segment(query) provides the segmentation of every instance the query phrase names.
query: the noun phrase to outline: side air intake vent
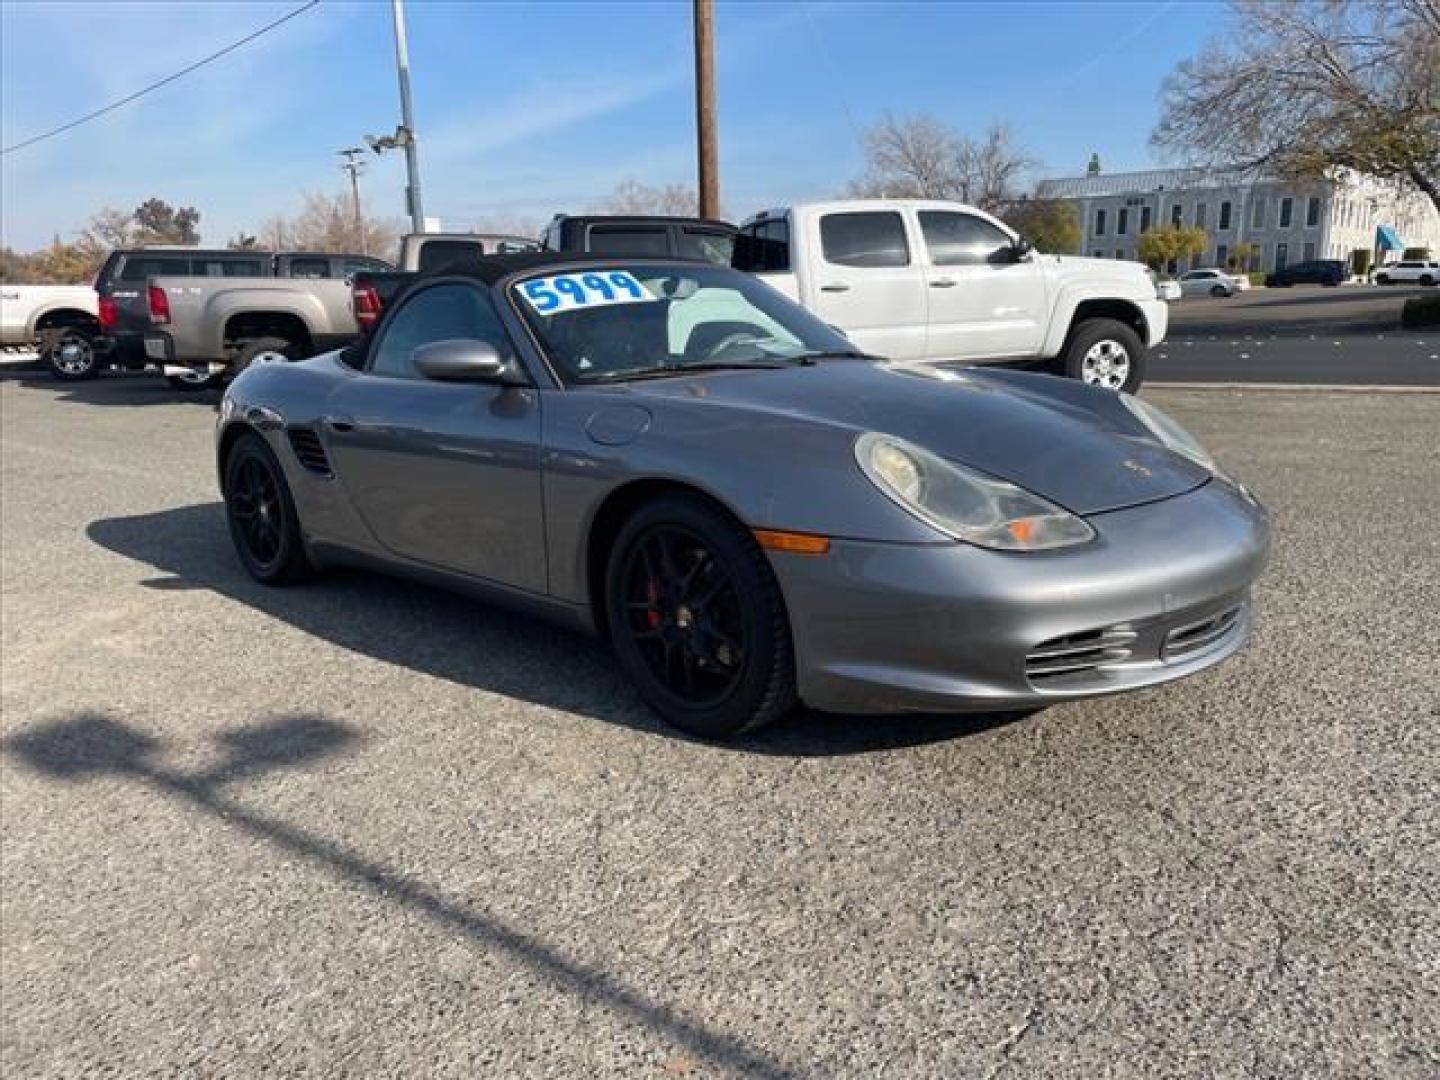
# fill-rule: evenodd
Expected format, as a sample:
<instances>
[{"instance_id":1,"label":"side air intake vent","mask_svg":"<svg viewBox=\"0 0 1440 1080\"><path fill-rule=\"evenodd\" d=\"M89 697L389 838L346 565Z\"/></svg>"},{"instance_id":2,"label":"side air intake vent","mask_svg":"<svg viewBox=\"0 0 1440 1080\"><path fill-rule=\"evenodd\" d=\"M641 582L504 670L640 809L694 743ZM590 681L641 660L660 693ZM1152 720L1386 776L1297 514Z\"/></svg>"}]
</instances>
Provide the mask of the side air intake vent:
<instances>
[{"instance_id":1,"label":"side air intake vent","mask_svg":"<svg viewBox=\"0 0 1440 1080\"><path fill-rule=\"evenodd\" d=\"M307 428L292 428L287 433L292 448L300 464L309 471L324 476L333 475L324 447L315 431Z\"/></svg>"}]
</instances>

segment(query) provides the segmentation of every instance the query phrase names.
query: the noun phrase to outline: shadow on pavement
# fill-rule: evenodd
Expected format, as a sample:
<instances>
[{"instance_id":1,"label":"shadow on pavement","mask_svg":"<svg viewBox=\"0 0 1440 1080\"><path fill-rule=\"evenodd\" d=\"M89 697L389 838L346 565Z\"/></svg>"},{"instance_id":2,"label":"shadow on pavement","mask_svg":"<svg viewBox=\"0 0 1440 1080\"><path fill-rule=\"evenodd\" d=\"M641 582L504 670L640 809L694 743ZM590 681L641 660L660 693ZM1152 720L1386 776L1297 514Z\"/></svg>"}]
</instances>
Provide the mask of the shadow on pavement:
<instances>
[{"instance_id":1,"label":"shadow on pavement","mask_svg":"<svg viewBox=\"0 0 1440 1080\"><path fill-rule=\"evenodd\" d=\"M164 575L143 583L153 589L207 589L247 605L325 641L368 656L460 684L672 738L689 738L662 723L639 699L619 671L604 643L499 608L407 581L358 572L334 571L313 585L288 589L266 588L247 577L234 556L222 506L219 502L93 522L86 533L99 546L154 567ZM717 747L725 750L792 756L828 756L875 752L935 742L986 731L1013 721L1016 715L837 717L801 710L771 727Z\"/></svg>"},{"instance_id":2,"label":"shadow on pavement","mask_svg":"<svg viewBox=\"0 0 1440 1080\"><path fill-rule=\"evenodd\" d=\"M57 401L111 407L140 407L160 404L191 403L217 409L221 396L220 390L187 391L174 389L158 374L151 372L107 372L94 379L70 382L58 381L43 369L0 370L0 382L17 382L22 388L49 392Z\"/></svg>"},{"instance_id":3,"label":"shadow on pavement","mask_svg":"<svg viewBox=\"0 0 1440 1080\"><path fill-rule=\"evenodd\" d=\"M582 998L596 997L644 1026L687 1047L695 1055L750 1077L776 1078L794 1075L794 1071L731 1034L709 1027L627 987L617 975L573 961L539 938L468 906L444 899L436 890L398 870L254 810L225 792L226 783L280 768L298 768L350 745L356 738L349 728L317 716L294 716L225 735L228 755L218 768L203 774L188 774L170 769L156 761L161 743L101 713L86 712L24 731L5 740L2 746L34 771L58 780L77 782L103 775L122 777L213 817L223 827L237 829L339 879L360 885L382 902L402 907L540 974L568 992Z\"/></svg>"}]
</instances>

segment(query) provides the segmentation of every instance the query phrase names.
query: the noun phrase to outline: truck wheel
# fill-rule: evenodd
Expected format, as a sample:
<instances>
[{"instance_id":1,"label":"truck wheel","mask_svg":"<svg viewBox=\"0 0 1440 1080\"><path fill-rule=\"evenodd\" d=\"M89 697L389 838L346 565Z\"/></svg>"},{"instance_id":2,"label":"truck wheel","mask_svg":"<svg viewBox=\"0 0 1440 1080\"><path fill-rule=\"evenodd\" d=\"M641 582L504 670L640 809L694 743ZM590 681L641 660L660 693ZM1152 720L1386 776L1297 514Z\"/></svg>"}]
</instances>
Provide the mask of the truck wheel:
<instances>
[{"instance_id":1,"label":"truck wheel","mask_svg":"<svg viewBox=\"0 0 1440 1080\"><path fill-rule=\"evenodd\" d=\"M49 370L56 379L64 381L77 381L95 378L99 373L100 365L94 349L91 335L77 328L67 328L54 339L44 358Z\"/></svg>"},{"instance_id":2,"label":"truck wheel","mask_svg":"<svg viewBox=\"0 0 1440 1080\"><path fill-rule=\"evenodd\" d=\"M1419 277L1419 284L1426 287L1433 286L1436 280L1432 275L1426 274Z\"/></svg>"},{"instance_id":3,"label":"truck wheel","mask_svg":"<svg viewBox=\"0 0 1440 1080\"><path fill-rule=\"evenodd\" d=\"M223 382L223 377L219 375L213 375L206 372L192 371L182 375L166 375L166 381L172 388L188 392L193 392L220 387Z\"/></svg>"},{"instance_id":4,"label":"truck wheel","mask_svg":"<svg viewBox=\"0 0 1440 1080\"><path fill-rule=\"evenodd\" d=\"M1381 285L1389 285L1391 280L1388 274L1381 273L1376 275L1375 280L1376 284Z\"/></svg>"},{"instance_id":5,"label":"truck wheel","mask_svg":"<svg viewBox=\"0 0 1440 1080\"><path fill-rule=\"evenodd\" d=\"M290 341L276 337L265 337L244 343L238 351L229 371L230 377L237 376L253 363L288 362L299 358L299 349Z\"/></svg>"},{"instance_id":6,"label":"truck wheel","mask_svg":"<svg viewBox=\"0 0 1440 1080\"><path fill-rule=\"evenodd\" d=\"M1097 318L1084 321L1073 329L1061 358L1061 370L1065 375L1090 385L1117 391L1135 392L1143 382L1146 358L1144 345L1134 329L1118 320Z\"/></svg>"}]
</instances>

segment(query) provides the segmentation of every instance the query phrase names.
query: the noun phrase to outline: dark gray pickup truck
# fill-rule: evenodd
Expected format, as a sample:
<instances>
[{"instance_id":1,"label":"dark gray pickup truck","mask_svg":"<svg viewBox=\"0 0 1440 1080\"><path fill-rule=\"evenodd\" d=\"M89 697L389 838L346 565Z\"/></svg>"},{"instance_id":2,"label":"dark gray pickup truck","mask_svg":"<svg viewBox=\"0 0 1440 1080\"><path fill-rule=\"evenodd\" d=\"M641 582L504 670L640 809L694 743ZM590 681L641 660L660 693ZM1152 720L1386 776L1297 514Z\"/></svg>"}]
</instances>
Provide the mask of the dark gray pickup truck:
<instances>
[{"instance_id":1,"label":"dark gray pickup truck","mask_svg":"<svg viewBox=\"0 0 1440 1080\"><path fill-rule=\"evenodd\" d=\"M278 252L155 246L112 251L96 278L102 338L96 340L97 364L90 370L70 377L91 378L102 364L136 370L152 364L165 369L169 382L180 389L194 389L216 384L226 371L247 362L260 350L308 352L330 346L328 339L314 340L290 299L276 299L283 294L299 295L309 291L349 295L344 280L359 272L389 270L388 262L364 255L303 252ZM171 295L164 288L209 291L258 284L272 288L252 295L249 302L230 306L218 327L214 355L188 356L165 344L170 330L156 322L154 308L168 308ZM163 279L159 296L152 289L155 279ZM353 337L354 327L346 324L344 334Z\"/></svg>"}]
</instances>

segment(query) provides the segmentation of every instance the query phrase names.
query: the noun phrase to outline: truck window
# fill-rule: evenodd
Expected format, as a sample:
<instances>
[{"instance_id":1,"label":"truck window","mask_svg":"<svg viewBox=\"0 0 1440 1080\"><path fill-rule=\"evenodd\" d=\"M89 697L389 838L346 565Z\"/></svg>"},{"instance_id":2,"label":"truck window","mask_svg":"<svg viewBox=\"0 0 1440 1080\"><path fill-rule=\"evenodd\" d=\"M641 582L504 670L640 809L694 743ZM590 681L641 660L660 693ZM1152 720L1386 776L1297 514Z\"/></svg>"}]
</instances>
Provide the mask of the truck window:
<instances>
[{"instance_id":1,"label":"truck window","mask_svg":"<svg viewBox=\"0 0 1440 1080\"><path fill-rule=\"evenodd\" d=\"M121 280L134 282L143 281L154 276L187 276L191 274L191 262L188 256L174 255L134 255L126 256L119 276Z\"/></svg>"},{"instance_id":2,"label":"truck window","mask_svg":"<svg viewBox=\"0 0 1440 1080\"><path fill-rule=\"evenodd\" d=\"M330 259L319 257L292 257L288 263L290 278L315 279L325 279L331 276Z\"/></svg>"},{"instance_id":3,"label":"truck window","mask_svg":"<svg viewBox=\"0 0 1440 1080\"><path fill-rule=\"evenodd\" d=\"M734 238L730 233L686 227L681 230L678 255L687 258L703 259L718 265L731 266L734 243Z\"/></svg>"},{"instance_id":4,"label":"truck window","mask_svg":"<svg viewBox=\"0 0 1440 1080\"><path fill-rule=\"evenodd\" d=\"M907 266L911 261L901 213L893 211L865 211L828 214L821 218L820 226L823 258L833 265L869 268Z\"/></svg>"},{"instance_id":5,"label":"truck window","mask_svg":"<svg viewBox=\"0 0 1440 1080\"><path fill-rule=\"evenodd\" d=\"M918 215L923 236L933 264L939 266L982 264L989 261L996 251L1010 246L1011 238L1002 230L981 218L962 212L921 210Z\"/></svg>"},{"instance_id":6,"label":"truck window","mask_svg":"<svg viewBox=\"0 0 1440 1080\"><path fill-rule=\"evenodd\" d=\"M749 225L736 237L732 265L737 269L752 273L775 272L787 272L790 268L788 219L778 218Z\"/></svg>"},{"instance_id":7,"label":"truck window","mask_svg":"<svg viewBox=\"0 0 1440 1080\"><path fill-rule=\"evenodd\" d=\"M343 277L350 277L357 273L386 272L393 270L390 264L378 259L363 257L354 257L341 259L341 272Z\"/></svg>"},{"instance_id":8,"label":"truck window","mask_svg":"<svg viewBox=\"0 0 1440 1080\"><path fill-rule=\"evenodd\" d=\"M216 277L253 277L264 276L261 259L234 259L222 257L197 257L192 262L191 274L195 276Z\"/></svg>"},{"instance_id":9,"label":"truck window","mask_svg":"<svg viewBox=\"0 0 1440 1080\"><path fill-rule=\"evenodd\" d=\"M425 240L421 247L417 267L421 271L428 271L451 265L470 263L484 254L483 245L479 240Z\"/></svg>"},{"instance_id":10,"label":"truck window","mask_svg":"<svg viewBox=\"0 0 1440 1080\"><path fill-rule=\"evenodd\" d=\"M591 226L587 240L586 251L600 254L637 256L654 255L664 256L670 254L666 227L644 228L632 226L617 227Z\"/></svg>"},{"instance_id":11,"label":"truck window","mask_svg":"<svg viewBox=\"0 0 1440 1080\"><path fill-rule=\"evenodd\" d=\"M504 254L534 252L540 250L540 244L534 241L505 239L498 241L495 246L495 253Z\"/></svg>"}]
</instances>

